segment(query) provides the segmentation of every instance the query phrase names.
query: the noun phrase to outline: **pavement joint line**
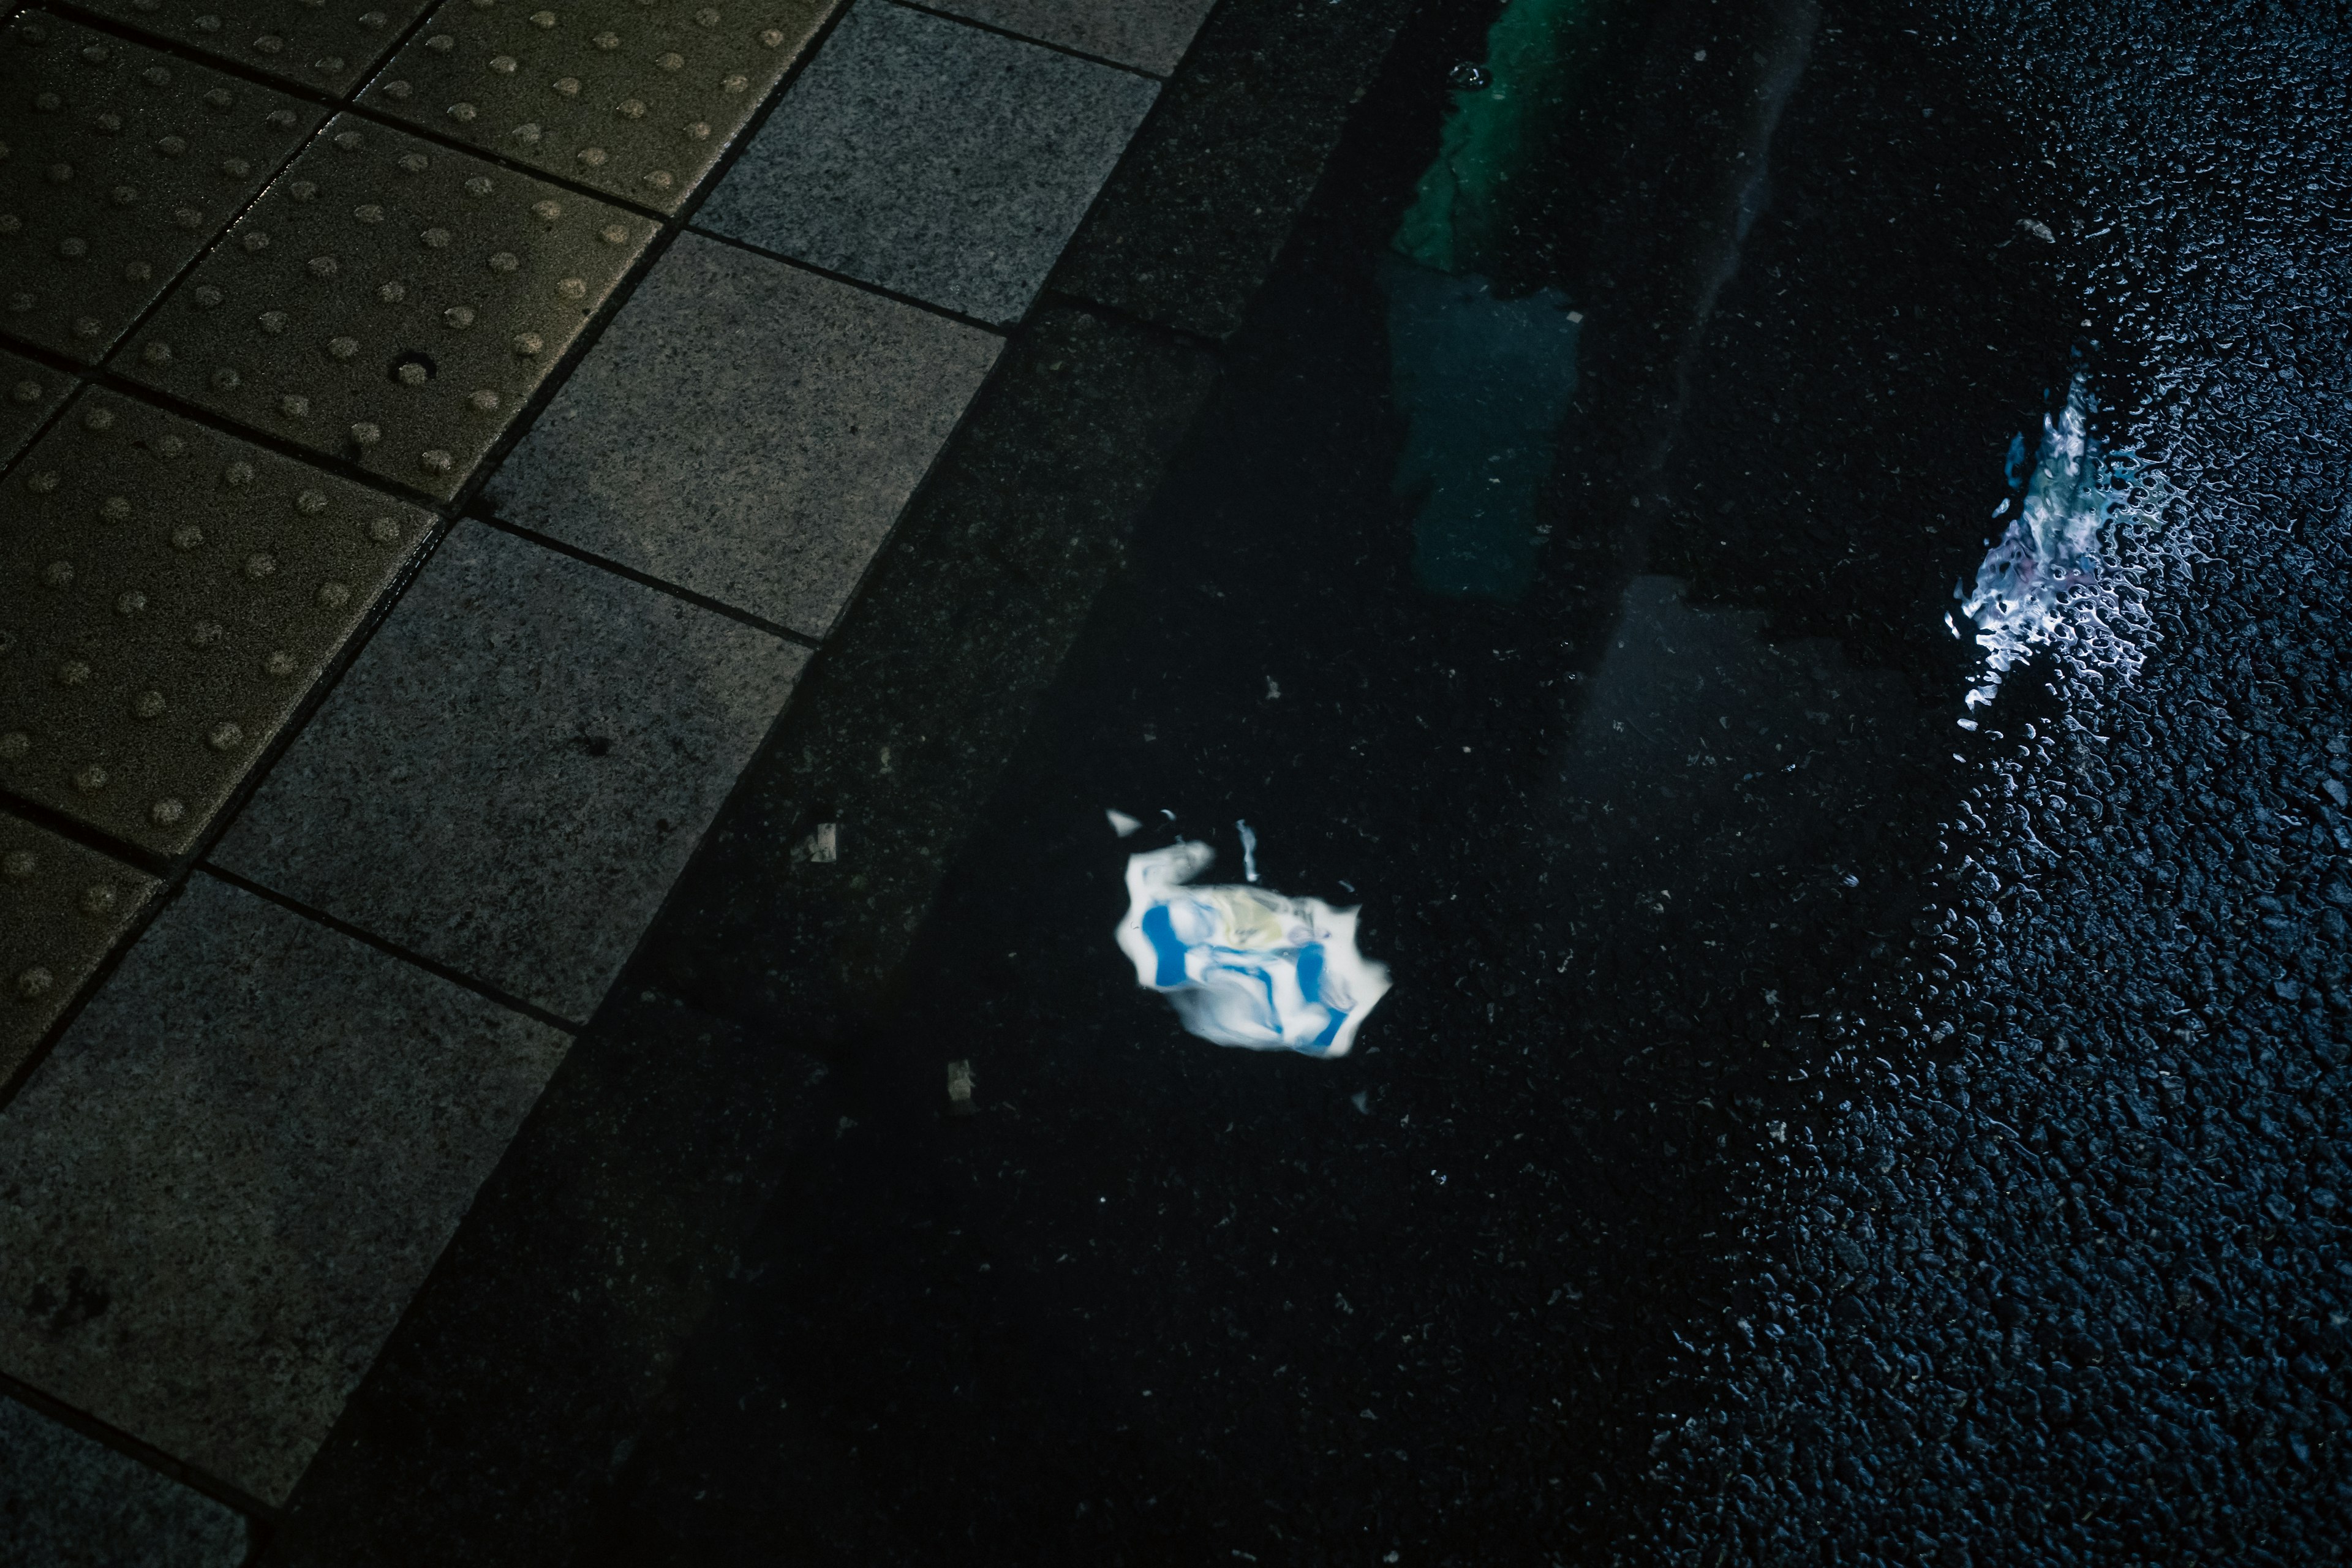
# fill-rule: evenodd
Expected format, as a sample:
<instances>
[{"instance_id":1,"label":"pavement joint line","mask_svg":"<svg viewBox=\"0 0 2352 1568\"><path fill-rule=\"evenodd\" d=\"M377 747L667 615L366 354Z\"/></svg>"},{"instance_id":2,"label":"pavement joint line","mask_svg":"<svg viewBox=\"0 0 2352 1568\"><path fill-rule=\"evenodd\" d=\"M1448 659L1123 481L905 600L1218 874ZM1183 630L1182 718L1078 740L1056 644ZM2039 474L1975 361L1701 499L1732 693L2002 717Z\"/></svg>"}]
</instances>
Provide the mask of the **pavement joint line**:
<instances>
[{"instance_id":1,"label":"pavement joint line","mask_svg":"<svg viewBox=\"0 0 2352 1568\"><path fill-rule=\"evenodd\" d=\"M268 1529L283 1517L282 1511L234 1486L29 1384L0 1371L0 1397L12 1398L45 1417L102 1444L182 1485L240 1512ZM258 1561L258 1549L247 1561Z\"/></svg>"},{"instance_id":2,"label":"pavement joint line","mask_svg":"<svg viewBox=\"0 0 2352 1568\"><path fill-rule=\"evenodd\" d=\"M1228 353L1224 341L1138 314L1123 307L1100 301L1063 289L1050 287L1040 291L1039 304L1050 302L1065 309L1076 310L1145 334L1167 345L1206 353L1223 361Z\"/></svg>"},{"instance_id":3,"label":"pavement joint line","mask_svg":"<svg viewBox=\"0 0 2352 1568\"><path fill-rule=\"evenodd\" d=\"M890 0L891 4L943 20L950 21L1102 67L1164 84L1171 78L1124 62L1090 53L960 14L918 4L915 0Z\"/></svg>"},{"instance_id":4,"label":"pavement joint line","mask_svg":"<svg viewBox=\"0 0 2352 1568\"><path fill-rule=\"evenodd\" d=\"M1034 300L1018 321L1008 324L992 322L959 312L950 308L785 254L770 250L743 239L697 226L691 230L699 238L768 259L903 304L1002 339L1008 339L1035 308Z\"/></svg>"},{"instance_id":5,"label":"pavement joint line","mask_svg":"<svg viewBox=\"0 0 2352 1568\"><path fill-rule=\"evenodd\" d=\"M615 562L557 538L503 520L478 500L466 514L468 519L619 576L653 590L814 652L824 646L819 639L635 568Z\"/></svg>"},{"instance_id":6,"label":"pavement joint line","mask_svg":"<svg viewBox=\"0 0 2352 1568\"><path fill-rule=\"evenodd\" d=\"M319 105L329 106L331 112L353 107L353 100L334 95L296 79L269 75L235 56L209 54L188 47L183 40L138 29L109 13L81 5L79 0L37 0L39 8L68 11L77 22L105 32L121 41L168 53L189 63L216 69L256 86L267 88ZM434 8L428 5L391 46L382 59L387 63L429 20ZM372 75L354 86L354 95L373 79Z\"/></svg>"},{"instance_id":7,"label":"pavement joint line","mask_svg":"<svg viewBox=\"0 0 2352 1568\"><path fill-rule=\"evenodd\" d=\"M566 1019L534 1004L520 999L441 962L418 953L205 859L195 868L213 878L443 980L498 1005L573 1037L585 1027L584 1022Z\"/></svg>"}]
</instances>

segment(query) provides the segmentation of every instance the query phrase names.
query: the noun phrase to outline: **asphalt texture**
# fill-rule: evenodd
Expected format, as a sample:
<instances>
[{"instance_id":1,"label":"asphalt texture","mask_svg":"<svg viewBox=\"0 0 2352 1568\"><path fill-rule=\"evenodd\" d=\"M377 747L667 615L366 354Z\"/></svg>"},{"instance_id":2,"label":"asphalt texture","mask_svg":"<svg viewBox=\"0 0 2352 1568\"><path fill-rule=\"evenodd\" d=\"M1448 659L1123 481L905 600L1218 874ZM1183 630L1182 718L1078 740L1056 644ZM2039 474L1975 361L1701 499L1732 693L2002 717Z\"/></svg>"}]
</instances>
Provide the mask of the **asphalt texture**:
<instances>
[{"instance_id":1,"label":"asphalt texture","mask_svg":"<svg viewBox=\"0 0 2352 1568\"><path fill-rule=\"evenodd\" d=\"M1664 4L1639 14L1495 274L1503 292L1556 287L1587 313L1576 393L1526 525L1543 542L1523 592L1501 601L1425 592L1412 574L1415 493L1393 486L1410 421L1393 394L1387 239L1433 145L1449 67L1476 55L1486 16L1423 14L1356 116L1305 225L1227 352L1224 377L919 931L897 1014L828 1048L815 1124L683 1360L665 1416L625 1454L587 1559L620 1563L2292 1563L2336 1560L2347 1544L2344 1106L2352 1019L2347 728L2347 87L2337 8ZM1181 833L1236 861L1244 817L1270 886L1363 903L1363 945L1397 980L1344 1061L1232 1051L1185 1037L1111 948L1125 854ZM1977 651L1944 622L1988 546L2012 437L2035 437L2079 373L2104 405L2094 434L2163 477L2042 647L1963 730ZM971 1064L975 1113L951 1113L948 1063ZM1106 805L1153 825L1117 840Z\"/></svg>"}]
</instances>

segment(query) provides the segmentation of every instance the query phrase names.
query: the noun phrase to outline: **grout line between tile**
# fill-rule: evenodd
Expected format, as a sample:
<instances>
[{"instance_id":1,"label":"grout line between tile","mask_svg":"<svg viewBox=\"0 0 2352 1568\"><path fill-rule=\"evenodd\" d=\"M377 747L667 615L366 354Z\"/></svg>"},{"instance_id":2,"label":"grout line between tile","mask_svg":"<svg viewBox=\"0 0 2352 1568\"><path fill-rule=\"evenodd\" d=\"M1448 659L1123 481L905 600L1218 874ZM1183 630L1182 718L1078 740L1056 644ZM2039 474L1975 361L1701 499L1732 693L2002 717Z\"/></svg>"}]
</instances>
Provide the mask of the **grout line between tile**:
<instances>
[{"instance_id":1,"label":"grout line between tile","mask_svg":"<svg viewBox=\"0 0 2352 1568\"><path fill-rule=\"evenodd\" d=\"M949 11L942 10L910 0L890 0L901 7L1103 67L1165 84L1170 78L1132 65Z\"/></svg>"},{"instance_id":2,"label":"grout line between tile","mask_svg":"<svg viewBox=\"0 0 2352 1568\"><path fill-rule=\"evenodd\" d=\"M465 514L467 519L604 571L813 652L822 645L822 638L765 618L658 577L605 558L554 537L499 518L485 502L478 502Z\"/></svg>"},{"instance_id":3,"label":"grout line between tile","mask_svg":"<svg viewBox=\"0 0 2352 1568\"><path fill-rule=\"evenodd\" d=\"M164 1451L5 1372L0 1372L0 1395L14 1398L37 1413L136 1461L150 1469L268 1527L281 1517L280 1511L237 1488L169 1455Z\"/></svg>"},{"instance_id":4,"label":"grout line between tile","mask_svg":"<svg viewBox=\"0 0 2352 1568\"><path fill-rule=\"evenodd\" d=\"M965 314L910 294L905 293L708 228L694 226L689 229L696 237L769 259L905 304L958 323L1002 338L1009 337L1028 313L1025 308L1022 318L1010 324L996 323Z\"/></svg>"},{"instance_id":5,"label":"grout line between tile","mask_svg":"<svg viewBox=\"0 0 2352 1568\"><path fill-rule=\"evenodd\" d=\"M481 982L442 962L424 956L315 908L290 898L205 859L194 868L432 974L495 1004L574 1037L585 1026Z\"/></svg>"}]
</instances>

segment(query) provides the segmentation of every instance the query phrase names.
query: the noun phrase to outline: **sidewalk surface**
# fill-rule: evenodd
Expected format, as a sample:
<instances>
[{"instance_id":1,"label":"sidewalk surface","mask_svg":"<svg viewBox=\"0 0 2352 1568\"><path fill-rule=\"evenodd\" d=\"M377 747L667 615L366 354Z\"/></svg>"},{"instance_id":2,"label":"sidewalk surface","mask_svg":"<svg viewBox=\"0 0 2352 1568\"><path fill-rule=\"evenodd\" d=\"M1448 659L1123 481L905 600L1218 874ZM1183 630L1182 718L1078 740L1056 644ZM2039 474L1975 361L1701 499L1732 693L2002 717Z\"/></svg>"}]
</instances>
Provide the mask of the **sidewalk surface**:
<instances>
[{"instance_id":1,"label":"sidewalk surface","mask_svg":"<svg viewBox=\"0 0 2352 1568\"><path fill-rule=\"evenodd\" d=\"M583 1029L619 1005L614 984L725 813L780 866L833 862L853 840L828 823L771 818L743 776L778 743L788 706L888 776L893 746L856 738L874 700L950 700L957 671L1066 645L1066 629L1012 623L972 518L1059 486L1145 487L1332 142L1347 100L1318 79L1267 93L1265 46L1307 8L1232 6L1186 67L1212 0L85 0L12 14L0 65L0 1562L236 1564L257 1554ZM914 585L871 613L962 603L967 614L899 626L897 678L840 639L886 545ZM852 885L887 905L943 857L907 805L905 830ZM1150 448L1099 409L1109 383L1165 399ZM1031 561L1049 594L1108 568L1066 543ZM909 756L898 760L947 791L978 763ZM1177 150L1232 187L1217 220ZM1348 68L1367 77L1393 24L1377 24ZM1042 406L1099 449L1055 448ZM941 521L900 527L928 486ZM825 668L843 697L794 699ZM995 373L995 415L966 419Z\"/></svg>"}]
</instances>

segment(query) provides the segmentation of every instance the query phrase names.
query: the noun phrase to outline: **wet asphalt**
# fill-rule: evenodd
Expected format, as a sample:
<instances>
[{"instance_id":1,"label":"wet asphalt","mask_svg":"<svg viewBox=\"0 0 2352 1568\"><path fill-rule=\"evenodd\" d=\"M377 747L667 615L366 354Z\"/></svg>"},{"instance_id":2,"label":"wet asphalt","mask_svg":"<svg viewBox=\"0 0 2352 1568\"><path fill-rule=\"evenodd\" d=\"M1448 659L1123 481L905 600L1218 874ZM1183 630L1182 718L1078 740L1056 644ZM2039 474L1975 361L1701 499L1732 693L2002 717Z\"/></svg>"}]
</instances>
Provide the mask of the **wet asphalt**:
<instances>
[{"instance_id":1,"label":"wet asphalt","mask_svg":"<svg viewBox=\"0 0 2352 1568\"><path fill-rule=\"evenodd\" d=\"M1432 592L1414 567L1423 489L1394 483L1416 414L1399 395L1389 238L1489 13L1423 20L1360 111L1308 222L1232 350L1225 379L921 935L904 1010L828 1064L824 1140L800 1158L686 1361L674 1412L632 1452L596 1532L611 1563L2251 1563L2335 1561L2350 1542L2342 1142L2352 1016L2347 310L2345 16L2338 8L1728 4L1636 7L1494 268L1500 295L1553 289L1584 313L1572 393L1525 512L1526 574L1504 598ZM1244 817L1269 886L1351 902L1397 983L1344 1061L1244 1053L1186 1037L1111 948L1125 853L1182 834L1236 868ZM1944 622L1995 533L2011 437L2034 438L2078 372L2099 395L2098 439L2136 449L2168 485L2065 615L2108 636L2040 648L1963 730L1977 651ZM950 1113L948 1062L971 1063L975 1113ZM1105 806L1151 824L1120 842Z\"/></svg>"}]
</instances>

